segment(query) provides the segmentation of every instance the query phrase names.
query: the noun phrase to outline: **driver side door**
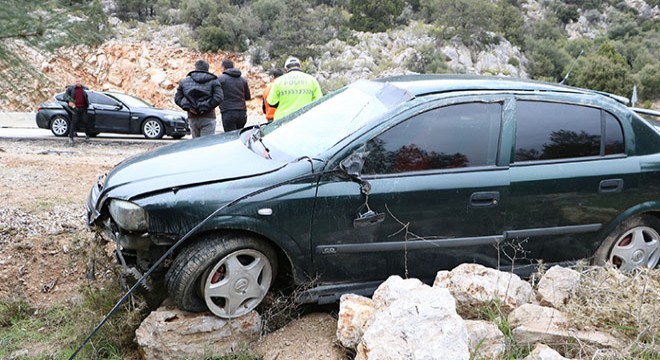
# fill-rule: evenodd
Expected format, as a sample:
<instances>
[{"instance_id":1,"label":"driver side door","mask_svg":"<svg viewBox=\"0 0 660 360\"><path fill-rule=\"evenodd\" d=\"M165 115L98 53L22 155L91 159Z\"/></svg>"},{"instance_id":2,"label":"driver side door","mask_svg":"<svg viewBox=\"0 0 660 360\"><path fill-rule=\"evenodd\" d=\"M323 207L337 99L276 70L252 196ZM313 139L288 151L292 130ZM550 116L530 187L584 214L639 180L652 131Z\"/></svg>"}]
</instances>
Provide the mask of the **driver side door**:
<instances>
[{"instance_id":1,"label":"driver side door","mask_svg":"<svg viewBox=\"0 0 660 360\"><path fill-rule=\"evenodd\" d=\"M129 133L130 116L130 111L125 105L103 94L91 92L88 94L89 100L93 107L93 112L95 116L95 130L98 132L106 132Z\"/></svg>"},{"instance_id":2,"label":"driver side door","mask_svg":"<svg viewBox=\"0 0 660 360\"><path fill-rule=\"evenodd\" d=\"M508 166L497 166L502 124L504 99L496 99L486 102L482 100L413 111L392 127L365 141L368 153L361 174L362 182L328 175L320 180L312 225L313 260L321 282L351 279L355 282L381 280L395 274L431 281L438 270L452 268L463 262L474 262L496 267L498 260L497 244L502 238L509 183ZM360 190L365 187L370 188L367 196Z\"/></svg>"}]
</instances>

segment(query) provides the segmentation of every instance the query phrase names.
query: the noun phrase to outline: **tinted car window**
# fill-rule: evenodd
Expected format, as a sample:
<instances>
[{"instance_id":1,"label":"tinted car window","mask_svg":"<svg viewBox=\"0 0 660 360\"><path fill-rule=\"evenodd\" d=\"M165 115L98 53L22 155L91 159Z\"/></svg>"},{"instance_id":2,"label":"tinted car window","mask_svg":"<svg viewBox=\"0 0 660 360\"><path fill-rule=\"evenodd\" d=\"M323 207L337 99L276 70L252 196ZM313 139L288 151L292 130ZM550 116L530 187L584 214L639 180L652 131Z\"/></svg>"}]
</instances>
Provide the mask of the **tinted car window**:
<instances>
[{"instance_id":1,"label":"tinted car window","mask_svg":"<svg viewBox=\"0 0 660 360\"><path fill-rule=\"evenodd\" d=\"M604 145L605 155L616 154L624 153L623 132L621 126L618 121L615 117L608 113L604 113L605 125L605 138Z\"/></svg>"},{"instance_id":2,"label":"tinted car window","mask_svg":"<svg viewBox=\"0 0 660 360\"><path fill-rule=\"evenodd\" d=\"M516 107L517 124L516 129L516 144L515 161L525 161L557 159L596 156L600 154L601 131L601 110L584 106L543 102L518 101Z\"/></svg>"},{"instance_id":3,"label":"tinted car window","mask_svg":"<svg viewBox=\"0 0 660 360\"><path fill-rule=\"evenodd\" d=\"M96 93L88 92L88 96L90 103L99 104L103 105L114 106L118 105L118 103L114 100L104 95Z\"/></svg>"},{"instance_id":4,"label":"tinted car window","mask_svg":"<svg viewBox=\"0 0 660 360\"><path fill-rule=\"evenodd\" d=\"M415 171L494 165L496 161L501 119L501 104L470 103L448 106L428 111L410 118L376 137L367 143L368 156L363 170L364 174L388 174Z\"/></svg>"}]
</instances>

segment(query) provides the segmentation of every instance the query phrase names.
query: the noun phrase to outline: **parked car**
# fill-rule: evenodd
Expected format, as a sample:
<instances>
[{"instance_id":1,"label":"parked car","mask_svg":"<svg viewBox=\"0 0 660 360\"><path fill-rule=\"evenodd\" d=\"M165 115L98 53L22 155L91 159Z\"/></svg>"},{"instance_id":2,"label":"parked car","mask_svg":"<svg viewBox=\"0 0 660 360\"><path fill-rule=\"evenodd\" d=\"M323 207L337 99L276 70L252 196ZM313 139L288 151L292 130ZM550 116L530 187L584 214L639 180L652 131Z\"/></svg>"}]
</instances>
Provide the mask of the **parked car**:
<instances>
[{"instance_id":1,"label":"parked car","mask_svg":"<svg viewBox=\"0 0 660 360\"><path fill-rule=\"evenodd\" d=\"M174 144L126 160L94 183L86 201L88 226L111 236L121 250L118 255L124 266L143 275L148 268L154 282L162 274L170 297L185 311L207 310L224 319L243 315L257 307L272 286L311 284L300 299L305 302L333 302L346 292L368 295L388 276L396 274L432 282L437 271L470 262L528 275L540 265L571 264L586 258L596 264L611 263L624 271L643 266L656 267L660 258L660 131L626 106L627 98L554 84L495 77L420 75L357 82L328 95L274 123Z\"/></svg>"},{"instance_id":2,"label":"parked car","mask_svg":"<svg viewBox=\"0 0 660 360\"><path fill-rule=\"evenodd\" d=\"M149 139L159 139L166 135L179 139L190 133L187 117L187 113L157 108L141 99L127 94L115 92L102 92L88 91L89 102L88 115L95 123L94 132L90 135L95 136L102 132L126 134L140 134ZM37 109L36 120L38 128L50 129L55 136L63 137L69 135L71 114L64 93L55 95L54 100L40 104Z\"/></svg>"}]
</instances>

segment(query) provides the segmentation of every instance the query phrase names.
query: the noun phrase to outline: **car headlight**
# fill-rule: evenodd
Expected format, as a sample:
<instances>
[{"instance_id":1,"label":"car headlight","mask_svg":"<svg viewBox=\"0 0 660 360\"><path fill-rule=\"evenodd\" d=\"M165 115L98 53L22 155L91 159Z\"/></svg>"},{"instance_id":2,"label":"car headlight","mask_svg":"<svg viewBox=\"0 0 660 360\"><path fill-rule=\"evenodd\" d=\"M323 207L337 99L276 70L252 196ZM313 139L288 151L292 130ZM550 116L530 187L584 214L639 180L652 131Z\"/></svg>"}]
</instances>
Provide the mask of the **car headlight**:
<instances>
[{"instance_id":1,"label":"car headlight","mask_svg":"<svg viewBox=\"0 0 660 360\"><path fill-rule=\"evenodd\" d=\"M110 202L109 209L110 214L114 221L123 229L130 231L145 231L147 228L147 215L145 210L139 206L131 202L127 201L114 199Z\"/></svg>"},{"instance_id":2,"label":"car headlight","mask_svg":"<svg viewBox=\"0 0 660 360\"><path fill-rule=\"evenodd\" d=\"M163 118L168 121L179 121L183 122L184 120L184 118L180 116L176 115L165 115Z\"/></svg>"}]
</instances>

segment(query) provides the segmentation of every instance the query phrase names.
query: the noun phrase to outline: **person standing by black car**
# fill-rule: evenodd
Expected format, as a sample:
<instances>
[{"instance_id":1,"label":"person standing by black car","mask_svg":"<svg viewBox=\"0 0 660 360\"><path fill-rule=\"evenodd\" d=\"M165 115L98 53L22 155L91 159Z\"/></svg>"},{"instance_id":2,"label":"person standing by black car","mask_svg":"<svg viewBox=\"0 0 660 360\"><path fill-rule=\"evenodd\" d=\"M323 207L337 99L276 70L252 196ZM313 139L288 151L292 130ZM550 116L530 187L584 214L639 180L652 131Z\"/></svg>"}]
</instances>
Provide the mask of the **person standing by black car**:
<instances>
[{"instance_id":1,"label":"person standing by black car","mask_svg":"<svg viewBox=\"0 0 660 360\"><path fill-rule=\"evenodd\" d=\"M90 89L82 85L82 79L77 78L74 85L69 86L66 90L66 98L68 102L68 105L71 110L71 124L68 135L69 135L68 144L74 144L74 137L80 125L84 123L85 127L86 139L88 139L92 131L90 124L88 121L87 111L89 104L88 96L86 91Z\"/></svg>"},{"instance_id":2,"label":"person standing by black car","mask_svg":"<svg viewBox=\"0 0 660 360\"><path fill-rule=\"evenodd\" d=\"M243 128L247 121L246 101L251 99L251 96L247 81L241 74L241 70L234 68L233 61L226 59L222 61L223 72L218 78L223 90L225 98L220 107L223 127L225 132Z\"/></svg>"}]
</instances>

